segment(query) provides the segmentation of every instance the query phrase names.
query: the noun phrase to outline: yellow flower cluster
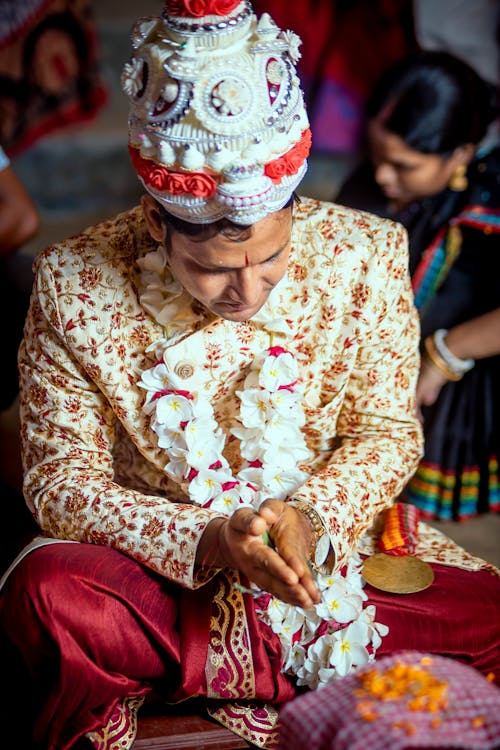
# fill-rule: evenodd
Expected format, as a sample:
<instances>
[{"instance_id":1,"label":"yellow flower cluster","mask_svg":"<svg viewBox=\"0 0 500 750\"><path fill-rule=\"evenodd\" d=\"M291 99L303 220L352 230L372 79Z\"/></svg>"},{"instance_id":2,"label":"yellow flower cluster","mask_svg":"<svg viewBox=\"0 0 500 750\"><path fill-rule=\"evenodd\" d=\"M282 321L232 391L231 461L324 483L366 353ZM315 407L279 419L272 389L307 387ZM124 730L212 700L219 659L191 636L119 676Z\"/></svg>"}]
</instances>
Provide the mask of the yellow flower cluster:
<instances>
[{"instance_id":1,"label":"yellow flower cluster","mask_svg":"<svg viewBox=\"0 0 500 750\"><path fill-rule=\"evenodd\" d=\"M407 708L411 711L424 711L435 714L447 708L448 702L448 683L437 678L430 672L418 666L397 662L382 672L372 669L357 676L362 687L355 691L359 700L355 707L365 721L375 721L379 716L376 706L376 701L405 701ZM432 662L431 657L423 657L420 662L422 667L429 666ZM432 724L437 727L440 720Z\"/></svg>"},{"instance_id":2,"label":"yellow flower cluster","mask_svg":"<svg viewBox=\"0 0 500 750\"><path fill-rule=\"evenodd\" d=\"M356 708L362 719L369 722L379 719L382 706L381 702L398 701L404 702L407 709L414 712L421 711L430 713L428 725L431 728L438 728L444 719L439 714L448 708L448 682L439 679L425 668L432 666L433 660L430 656L423 656L418 665L405 664L399 661L382 671L371 669L356 676L361 686L354 691L357 699ZM401 730L409 736L416 734L417 726L410 720L403 718L392 723L392 728ZM478 715L471 720L472 727L477 729L485 724L485 717ZM487 681L493 682L496 676L492 672L486 676Z\"/></svg>"}]
</instances>

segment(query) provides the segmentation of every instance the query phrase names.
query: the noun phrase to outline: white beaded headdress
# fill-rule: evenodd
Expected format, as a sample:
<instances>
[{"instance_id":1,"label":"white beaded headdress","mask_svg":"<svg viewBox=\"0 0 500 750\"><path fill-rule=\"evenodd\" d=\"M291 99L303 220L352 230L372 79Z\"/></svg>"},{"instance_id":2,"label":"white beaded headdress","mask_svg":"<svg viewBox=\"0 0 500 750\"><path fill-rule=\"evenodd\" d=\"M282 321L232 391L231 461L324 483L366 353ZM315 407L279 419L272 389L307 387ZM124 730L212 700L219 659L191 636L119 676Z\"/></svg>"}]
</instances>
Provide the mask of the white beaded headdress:
<instances>
[{"instance_id":1,"label":"white beaded headdress","mask_svg":"<svg viewBox=\"0 0 500 750\"><path fill-rule=\"evenodd\" d=\"M248 0L167 0L162 18L139 18L132 32L133 55L122 72L122 86L130 101L129 148L132 162L144 186L171 214L193 223L209 223L225 217L238 224L251 224L285 205L306 171L311 135L295 64L299 57L300 38L291 31L281 31L266 12L258 21Z\"/></svg>"}]
</instances>

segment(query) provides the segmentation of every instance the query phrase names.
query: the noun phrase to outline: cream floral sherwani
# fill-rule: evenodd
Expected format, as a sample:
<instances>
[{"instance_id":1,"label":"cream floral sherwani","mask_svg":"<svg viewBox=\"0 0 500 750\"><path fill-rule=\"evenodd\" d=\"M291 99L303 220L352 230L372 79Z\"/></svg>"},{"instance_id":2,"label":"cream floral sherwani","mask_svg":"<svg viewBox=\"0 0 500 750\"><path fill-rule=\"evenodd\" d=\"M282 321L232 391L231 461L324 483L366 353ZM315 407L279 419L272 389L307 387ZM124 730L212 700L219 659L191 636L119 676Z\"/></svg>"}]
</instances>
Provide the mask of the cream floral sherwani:
<instances>
[{"instance_id":1,"label":"cream floral sherwani","mask_svg":"<svg viewBox=\"0 0 500 750\"><path fill-rule=\"evenodd\" d=\"M155 361L148 347L164 335L164 328L140 305L138 258L155 249L139 207L42 252L36 262L36 279L20 357L22 430L26 499L44 533L53 538L110 545L182 585L193 589L202 584L194 569L196 546L208 522L220 513L194 506L163 470L168 460L142 408L147 394L137 383ZM422 433L415 411L414 388L417 375L419 330L407 269L407 238L402 226L350 209L306 199L295 210L288 278L290 283L281 298L279 313L287 323L283 343L296 357L304 391L305 437L315 459L306 467L311 476L291 497L315 507L329 533L338 568L344 564L379 511L389 506L414 471L422 451ZM211 399L217 419L227 436L238 404L236 395L255 356L270 345L269 333L256 322L235 323L216 318L193 303L193 319L165 354L169 366L184 378L187 391L203 390ZM442 561L458 555L465 567L474 565L443 538L431 536L423 557ZM228 440L226 454L234 470L239 468L238 440Z\"/></svg>"}]
</instances>

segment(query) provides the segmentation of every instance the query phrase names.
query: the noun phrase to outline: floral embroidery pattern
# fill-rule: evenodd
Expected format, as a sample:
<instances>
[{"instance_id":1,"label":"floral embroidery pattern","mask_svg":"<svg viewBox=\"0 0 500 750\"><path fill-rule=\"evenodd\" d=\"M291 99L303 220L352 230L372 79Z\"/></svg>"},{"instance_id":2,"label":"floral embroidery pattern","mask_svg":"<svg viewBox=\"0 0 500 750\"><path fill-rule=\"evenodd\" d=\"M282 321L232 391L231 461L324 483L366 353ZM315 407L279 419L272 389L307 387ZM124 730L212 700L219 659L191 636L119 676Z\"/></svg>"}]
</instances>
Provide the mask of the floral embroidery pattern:
<instances>
[{"instance_id":1,"label":"floral embroidery pattern","mask_svg":"<svg viewBox=\"0 0 500 750\"><path fill-rule=\"evenodd\" d=\"M203 386L218 396L214 406L218 424L229 424L240 404L235 392L243 383L238 373L269 345L261 332L261 322L234 325L216 321L179 294L170 308L167 275L157 287L155 273L140 299L137 291L139 263L151 254L162 265L138 207L42 251L36 258L36 284L20 357L23 454L26 468L25 496L41 528L50 536L111 545L181 585L196 589L200 584L194 565L196 548L207 523L220 513L189 504L183 489L164 472L165 456L143 410L145 392L137 384L143 372L155 363L155 350L148 349L175 324L174 352L188 350ZM278 317L271 308L259 311L273 323L274 336L282 334L299 367L305 417L303 432L314 456L306 483L294 492L293 499L309 503L323 519L341 568L363 541L362 555L374 552L370 535L363 536L378 512L385 509L411 475L420 456L421 434L412 399L412 385L418 372L418 331L409 282L398 279L407 262L405 233L392 223L338 206L303 198L295 208L288 288L282 290ZM437 531L421 523L417 555L425 560L476 570L487 566ZM372 291L366 307L358 309L349 292L356 283L367 283ZM227 442L227 460L238 471L237 440ZM207 370L207 350L217 346L217 366ZM315 303L304 308L300 301L306 289ZM67 398L78 400L81 408L66 410ZM381 397L387 399L382 414L377 405ZM162 310L161 324L156 317L157 301ZM403 382L397 374L404 370L408 376ZM343 343L347 339L355 343L346 350ZM92 278L92 295L86 290Z\"/></svg>"}]
</instances>

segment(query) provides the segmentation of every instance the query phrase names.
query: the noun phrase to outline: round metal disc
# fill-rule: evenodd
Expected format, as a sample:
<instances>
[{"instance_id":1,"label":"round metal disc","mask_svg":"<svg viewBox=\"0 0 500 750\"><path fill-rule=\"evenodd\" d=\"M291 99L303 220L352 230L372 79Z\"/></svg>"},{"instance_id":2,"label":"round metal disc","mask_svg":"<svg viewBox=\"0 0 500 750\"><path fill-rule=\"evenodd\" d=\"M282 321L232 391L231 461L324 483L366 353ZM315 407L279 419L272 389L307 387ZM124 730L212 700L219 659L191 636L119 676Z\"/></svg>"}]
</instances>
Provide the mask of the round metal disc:
<instances>
[{"instance_id":1,"label":"round metal disc","mask_svg":"<svg viewBox=\"0 0 500 750\"><path fill-rule=\"evenodd\" d=\"M414 593L428 588L434 580L434 572L428 563L410 555L400 556L388 555L384 553L378 553L364 560L362 570L363 576L368 583L376 588L386 592L401 594Z\"/></svg>"}]
</instances>

